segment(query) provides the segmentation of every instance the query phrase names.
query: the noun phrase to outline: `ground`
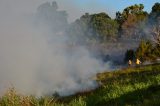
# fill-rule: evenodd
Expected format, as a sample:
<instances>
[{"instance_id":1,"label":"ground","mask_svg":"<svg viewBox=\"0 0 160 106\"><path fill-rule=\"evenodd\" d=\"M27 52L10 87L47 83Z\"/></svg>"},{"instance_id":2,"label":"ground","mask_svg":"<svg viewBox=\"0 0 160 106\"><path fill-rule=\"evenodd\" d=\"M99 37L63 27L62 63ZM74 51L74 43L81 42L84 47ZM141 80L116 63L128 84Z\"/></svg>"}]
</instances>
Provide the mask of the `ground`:
<instances>
[{"instance_id":1,"label":"ground","mask_svg":"<svg viewBox=\"0 0 160 106\"><path fill-rule=\"evenodd\" d=\"M156 106L160 105L160 64L153 64L155 65L151 65L132 67L128 67L120 70L116 70L109 73L107 69L106 72L97 74L97 82L101 85L96 89L92 91L82 92L76 94L71 96L58 98L48 97L36 98L32 96L27 96L26 98L28 99L22 99L21 97L25 98L24 96L20 96L11 90L11 94L9 95L7 94L3 96L0 100L0 105L3 106L12 106L12 105L16 106L20 106L23 104L23 106L74 106L132 106L136 105L141 106ZM26 105L23 103L28 103L28 105Z\"/></svg>"}]
</instances>

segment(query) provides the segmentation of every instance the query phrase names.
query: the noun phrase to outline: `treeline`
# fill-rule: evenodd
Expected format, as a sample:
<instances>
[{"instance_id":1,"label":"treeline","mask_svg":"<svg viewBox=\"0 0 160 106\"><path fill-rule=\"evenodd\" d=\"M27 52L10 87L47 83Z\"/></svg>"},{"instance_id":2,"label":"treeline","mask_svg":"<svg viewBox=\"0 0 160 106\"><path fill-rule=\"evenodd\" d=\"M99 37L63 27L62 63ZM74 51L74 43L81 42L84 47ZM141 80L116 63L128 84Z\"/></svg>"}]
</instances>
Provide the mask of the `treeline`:
<instances>
[{"instance_id":1,"label":"treeline","mask_svg":"<svg viewBox=\"0 0 160 106\"><path fill-rule=\"evenodd\" d=\"M82 16L82 17L71 24L69 29L68 32L74 40L72 41L76 41L77 37L78 39L78 43L92 42L93 44L94 40L96 42L104 42L110 40L114 40L118 38L118 30L119 26L118 22L110 18L107 13L92 14L86 13L86 14Z\"/></svg>"},{"instance_id":2,"label":"treeline","mask_svg":"<svg viewBox=\"0 0 160 106\"><path fill-rule=\"evenodd\" d=\"M127 51L125 55L126 55L125 61L128 61L129 59L131 60L135 60L133 59L138 58L142 60L143 61L148 61L157 60L155 59L160 58L160 3L155 3L155 4L152 8L152 10L150 14L143 12L143 14L147 15L145 17L145 19L143 16L143 20L141 20L140 24L138 26L139 28L135 30L131 30L134 31L136 32L134 33L138 33L135 31L141 30L142 33L137 34L140 36L142 35L146 38L139 39L141 40L139 46L136 51L130 50ZM140 13L142 14L142 12ZM130 55L131 54L133 55Z\"/></svg>"},{"instance_id":3,"label":"treeline","mask_svg":"<svg viewBox=\"0 0 160 106\"><path fill-rule=\"evenodd\" d=\"M116 18L115 19L111 19L108 14L104 13L95 14L91 14L87 13L73 23L71 25L69 31L72 38L77 39L78 37L78 41L82 42L86 42L93 43L93 42L106 43L109 41L117 41L117 43L119 39L125 39L129 40L133 39L141 41L139 47L134 51L133 49L133 54L129 49L126 54L126 55L130 55L125 57L125 61L128 61L129 59L134 60L132 59L138 58L142 60L143 61L150 60L154 60L160 57L160 3L155 3L150 13L145 12L143 4L141 4L137 5L137 4L130 6L126 8L121 12L117 12L116 14Z\"/></svg>"},{"instance_id":4,"label":"treeline","mask_svg":"<svg viewBox=\"0 0 160 106\"><path fill-rule=\"evenodd\" d=\"M159 20L160 14L160 3L156 3L152 8L152 9L151 13L146 13L148 12L144 11L144 7L143 4L141 4L137 5L137 4L130 6L126 8L121 12L117 12L116 14L116 18L115 19L111 19L108 14L104 13L92 14L86 13L86 14L82 16L70 25L70 30L69 28L70 35L77 36L79 37L77 38L83 38L83 40L95 40L101 42L105 42L109 40L118 40L119 38L130 39L138 39L147 38L150 33L150 31L145 31L149 29L149 30L152 29L153 26L155 26L159 25L160 18Z\"/></svg>"},{"instance_id":5,"label":"treeline","mask_svg":"<svg viewBox=\"0 0 160 106\"><path fill-rule=\"evenodd\" d=\"M64 31L65 31L65 34L69 36L70 42L74 44L91 44L98 43L117 42L122 39L125 40L136 40L140 42L141 41L140 45L134 54L135 56L144 60L150 59L154 59L158 57L160 57L160 30L160 3L156 3L154 4L150 13L144 11L144 5L142 4L137 4L127 7L121 12L117 12L116 15L115 19L112 19L107 13L101 12L103 13L92 14L86 13L74 22L73 22L69 24L67 21L67 16L68 16L66 11L60 11L59 12L58 7L56 2L52 2L52 4L48 3L45 3L41 5L38 9L38 16L42 19L47 20L47 22L51 27L54 32L58 33Z\"/></svg>"}]
</instances>

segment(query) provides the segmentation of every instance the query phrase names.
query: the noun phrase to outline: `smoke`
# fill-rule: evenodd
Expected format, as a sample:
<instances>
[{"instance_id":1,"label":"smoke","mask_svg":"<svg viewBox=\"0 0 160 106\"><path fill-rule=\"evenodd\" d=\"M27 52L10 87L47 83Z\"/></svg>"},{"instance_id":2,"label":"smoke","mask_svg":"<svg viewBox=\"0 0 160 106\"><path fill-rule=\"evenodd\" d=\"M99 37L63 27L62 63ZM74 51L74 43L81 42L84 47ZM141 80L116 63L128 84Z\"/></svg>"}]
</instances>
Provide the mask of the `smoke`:
<instances>
[{"instance_id":1,"label":"smoke","mask_svg":"<svg viewBox=\"0 0 160 106\"><path fill-rule=\"evenodd\" d=\"M69 14L69 21L72 22L80 17L87 12L91 14L95 13L106 12L113 18L115 17L115 13L116 13L115 9L112 5L111 7L111 4L108 4L104 2L106 0L66 0L68 1L64 0L55 0L59 5L60 9L67 10L67 11ZM110 3L109 1L108 3Z\"/></svg>"},{"instance_id":2,"label":"smoke","mask_svg":"<svg viewBox=\"0 0 160 106\"><path fill-rule=\"evenodd\" d=\"M35 2L38 0L26 0L28 1L22 0L0 0L0 12L1 16L0 21L0 85L0 92L1 94L12 85L18 91L25 94L31 94L39 96L50 94L57 92L62 96L73 94L73 93L94 88L97 86L96 82L91 79L97 73L104 70L101 62L93 57L87 49L83 46L68 46L69 39L64 31L58 31L52 30L51 26L46 21L42 22L45 18L44 19L40 19L35 12L35 7L38 8L36 3L40 4L43 2ZM39 24L39 19L41 22ZM55 24L53 28L56 26Z\"/></svg>"}]
</instances>

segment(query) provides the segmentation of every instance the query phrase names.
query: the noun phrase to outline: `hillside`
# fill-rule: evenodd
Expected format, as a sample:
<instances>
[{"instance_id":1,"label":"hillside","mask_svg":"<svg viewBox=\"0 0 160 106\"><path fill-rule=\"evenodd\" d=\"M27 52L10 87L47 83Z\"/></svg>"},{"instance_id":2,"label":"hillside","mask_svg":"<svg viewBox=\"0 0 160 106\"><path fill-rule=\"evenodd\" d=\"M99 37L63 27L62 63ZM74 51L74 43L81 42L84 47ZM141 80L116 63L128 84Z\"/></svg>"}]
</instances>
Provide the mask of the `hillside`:
<instances>
[{"instance_id":1,"label":"hillside","mask_svg":"<svg viewBox=\"0 0 160 106\"><path fill-rule=\"evenodd\" d=\"M65 105L72 106L104 106L108 105L119 106L126 106L130 105L132 106L136 105L142 106L146 105L151 106L155 106L160 105L160 100L159 102L160 96L160 64L153 64L155 65L150 65L138 67L130 67L120 70L116 70L112 72L106 72L97 74L97 80L100 85L100 87L93 91L87 91L81 92L71 96L65 97L46 97L36 98L32 96L27 96L27 97L20 95L17 94L14 89L12 89L3 96L0 101L0 105L3 106L22 106L20 105L27 106L67 106Z\"/></svg>"}]
</instances>

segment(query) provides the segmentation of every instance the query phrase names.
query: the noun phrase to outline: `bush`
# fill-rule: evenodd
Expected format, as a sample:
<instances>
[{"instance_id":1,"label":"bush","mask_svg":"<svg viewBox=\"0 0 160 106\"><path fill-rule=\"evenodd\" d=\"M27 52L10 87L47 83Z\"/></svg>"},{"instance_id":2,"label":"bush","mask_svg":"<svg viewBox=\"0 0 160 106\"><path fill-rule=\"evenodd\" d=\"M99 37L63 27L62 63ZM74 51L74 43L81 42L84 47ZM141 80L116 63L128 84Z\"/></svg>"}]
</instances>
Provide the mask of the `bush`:
<instances>
[{"instance_id":1,"label":"bush","mask_svg":"<svg viewBox=\"0 0 160 106\"><path fill-rule=\"evenodd\" d=\"M150 60L148 61L153 60L154 60L158 58L159 56L160 58L160 47L157 45L154 46L150 41L146 41L142 40L140 43L140 44L136 51L136 57L141 59L143 61Z\"/></svg>"}]
</instances>

